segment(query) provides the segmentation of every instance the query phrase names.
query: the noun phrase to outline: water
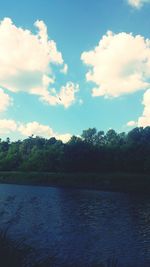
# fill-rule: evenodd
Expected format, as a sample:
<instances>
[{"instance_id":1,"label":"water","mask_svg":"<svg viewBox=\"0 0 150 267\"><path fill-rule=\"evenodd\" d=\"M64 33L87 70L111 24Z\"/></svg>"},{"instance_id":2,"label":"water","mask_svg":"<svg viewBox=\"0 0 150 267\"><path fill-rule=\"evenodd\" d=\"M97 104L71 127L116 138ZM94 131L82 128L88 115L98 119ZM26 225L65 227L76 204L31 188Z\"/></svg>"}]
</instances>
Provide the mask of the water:
<instances>
[{"instance_id":1,"label":"water","mask_svg":"<svg viewBox=\"0 0 150 267\"><path fill-rule=\"evenodd\" d=\"M24 242L32 245L38 251L40 251L40 256L45 257L50 254L55 262L54 266L76 266L91 266L100 262L104 262L109 258L116 257L119 262L119 267L150 267L150 200L148 195L144 195L88 190L71 189L29 186L5 185L0 185L0 227L5 228L10 224L9 235L16 240L25 237Z\"/></svg>"}]
</instances>

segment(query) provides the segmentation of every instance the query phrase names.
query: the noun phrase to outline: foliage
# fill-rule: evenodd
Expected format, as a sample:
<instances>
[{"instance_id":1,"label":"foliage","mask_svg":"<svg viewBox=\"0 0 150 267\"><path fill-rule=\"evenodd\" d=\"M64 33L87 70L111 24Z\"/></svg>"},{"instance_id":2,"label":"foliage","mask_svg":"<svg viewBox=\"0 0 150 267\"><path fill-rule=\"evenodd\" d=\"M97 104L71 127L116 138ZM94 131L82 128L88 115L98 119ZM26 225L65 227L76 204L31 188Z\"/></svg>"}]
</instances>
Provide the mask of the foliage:
<instances>
[{"instance_id":1,"label":"foliage","mask_svg":"<svg viewBox=\"0 0 150 267\"><path fill-rule=\"evenodd\" d=\"M65 144L61 141L57 140L53 137L47 140L47 139L40 137L34 137L32 136L22 141L10 142L9 137L5 141L0 140L0 171L24 171L53 172L117 172L121 171L125 172L148 173L150 172L150 127L142 128L137 127L128 133L117 133L112 129L105 133L102 131L97 131L96 128L91 128L83 131L80 137L74 136Z\"/></svg>"}]
</instances>

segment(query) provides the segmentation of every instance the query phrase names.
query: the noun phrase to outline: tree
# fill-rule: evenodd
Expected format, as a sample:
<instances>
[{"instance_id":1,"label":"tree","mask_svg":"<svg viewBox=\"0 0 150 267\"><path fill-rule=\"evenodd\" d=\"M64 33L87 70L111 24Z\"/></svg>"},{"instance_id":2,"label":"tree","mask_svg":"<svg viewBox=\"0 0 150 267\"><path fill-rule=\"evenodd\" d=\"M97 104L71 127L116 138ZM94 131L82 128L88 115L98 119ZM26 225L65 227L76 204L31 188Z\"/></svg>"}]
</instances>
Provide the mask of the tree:
<instances>
[{"instance_id":1,"label":"tree","mask_svg":"<svg viewBox=\"0 0 150 267\"><path fill-rule=\"evenodd\" d=\"M38 136L32 136L22 141L11 142L9 138L5 140L0 140L0 171L15 171L19 170L32 171L66 172L110 172L114 171L145 172L150 172L149 162L150 164L150 127L140 128L136 127L127 134L123 132L118 134L111 128L105 135L103 131L97 131L96 128L91 128L84 130L81 136L72 136L70 140L65 144L61 141L52 136L49 140Z\"/></svg>"}]
</instances>

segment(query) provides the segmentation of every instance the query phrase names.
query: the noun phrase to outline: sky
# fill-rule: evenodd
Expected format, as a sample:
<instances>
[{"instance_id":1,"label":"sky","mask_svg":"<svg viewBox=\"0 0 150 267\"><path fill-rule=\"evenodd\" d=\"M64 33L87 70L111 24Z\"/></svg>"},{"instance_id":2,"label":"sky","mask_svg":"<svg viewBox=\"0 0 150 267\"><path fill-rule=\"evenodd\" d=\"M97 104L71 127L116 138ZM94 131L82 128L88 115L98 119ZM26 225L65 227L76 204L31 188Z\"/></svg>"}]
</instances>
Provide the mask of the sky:
<instances>
[{"instance_id":1,"label":"sky","mask_svg":"<svg viewBox=\"0 0 150 267\"><path fill-rule=\"evenodd\" d=\"M80 135L83 130L95 127L99 130L108 131L111 127L118 132L127 132L136 127L143 127L150 126L150 15L150 0L47 0L28 0L24 1L12 0L1 1L0 16L0 137L4 139L9 136L12 140L23 139L31 135L49 138L53 136L65 142L73 135Z\"/></svg>"}]
</instances>

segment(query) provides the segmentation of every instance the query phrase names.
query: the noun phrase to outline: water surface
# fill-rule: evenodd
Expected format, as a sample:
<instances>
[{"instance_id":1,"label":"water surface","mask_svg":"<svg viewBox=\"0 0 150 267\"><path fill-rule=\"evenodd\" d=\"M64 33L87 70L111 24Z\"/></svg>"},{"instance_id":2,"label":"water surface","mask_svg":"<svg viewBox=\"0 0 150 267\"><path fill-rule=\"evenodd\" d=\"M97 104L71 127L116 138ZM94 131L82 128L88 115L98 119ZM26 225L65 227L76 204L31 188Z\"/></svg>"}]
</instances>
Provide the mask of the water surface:
<instances>
[{"instance_id":1,"label":"water surface","mask_svg":"<svg viewBox=\"0 0 150 267\"><path fill-rule=\"evenodd\" d=\"M8 234L15 239L25 238L24 242L32 245L39 252L40 257L45 257L50 254L55 262L54 266L91 266L100 262L104 262L109 258L116 257L119 262L119 267L150 267L150 200L148 195L144 195L110 192L104 192L93 190L89 190L69 189L49 187L29 186L7 185L0 185L0 227L5 228L10 225Z\"/></svg>"}]
</instances>

